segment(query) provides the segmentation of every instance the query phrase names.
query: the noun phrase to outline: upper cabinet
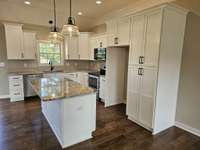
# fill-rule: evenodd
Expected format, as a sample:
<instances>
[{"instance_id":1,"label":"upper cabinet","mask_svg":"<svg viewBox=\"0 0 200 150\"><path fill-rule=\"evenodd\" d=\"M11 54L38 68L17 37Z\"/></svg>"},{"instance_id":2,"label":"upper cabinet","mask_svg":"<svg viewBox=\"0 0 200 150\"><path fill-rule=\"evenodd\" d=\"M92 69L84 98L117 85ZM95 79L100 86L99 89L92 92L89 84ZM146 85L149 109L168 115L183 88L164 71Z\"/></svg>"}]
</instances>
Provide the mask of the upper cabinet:
<instances>
[{"instance_id":1,"label":"upper cabinet","mask_svg":"<svg viewBox=\"0 0 200 150\"><path fill-rule=\"evenodd\" d=\"M29 32L27 31L23 33L23 43L24 47L23 48L24 58L27 59L33 60L37 58L37 53L36 49L37 51L36 44L36 33L34 32Z\"/></svg>"},{"instance_id":2,"label":"upper cabinet","mask_svg":"<svg viewBox=\"0 0 200 150\"><path fill-rule=\"evenodd\" d=\"M23 32L22 27L22 25L14 24L8 24L6 23L4 24L5 28L6 45L7 49L7 58L10 60L32 60L36 59L36 34L31 32Z\"/></svg>"},{"instance_id":3,"label":"upper cabinet","mask_svg":"<svg viewBox=\"0 0 200 150\"><path fill-rule=\"evenodd\" d=\"M6 42L7 54L7 58L10 59L24 59L23 46L23 36L22 25L5 24L4 23L5 29Z\"/></svg>"},{"instance_id":4,"label":"upper cabinet","mask_svg":"<svg viewBox=\"0 0 200 150\"><path fill-rule=\"evenodd\" d=\"M79 58L82 60L89 60L90 59L90 55L89 42L89 35L90 37L89 33L83 33L85 32L81 33L80 32L79 39L79 46L78 44L79 48Z\"/></svg>"},{"instance_id":5,"label":"upper cabinet","mask_svg":"<svg viewBox=\"0 0 200 150\"><path fill-rule=\"evenodd\" d=\"M81 32L79 36L75 36L69 37L70 36L65 37L65 59L72 60L89 60L90 58L90 50L89 41L90 33L86 32Z\"/></svg>"},{"instance_id":6,"label":"upper cabinet","mask_svg":"<svg viewBox=\"0 0 200 150\"><path fill-rule=\"evenodd\" d=\"M74 60L80 59L79 58L79 48L78 43L79 45L78 36L73 36L71 37L65 37L65 59Z\"/></svg>"},{"instance_id":7,"label":"upper cabinet","mask_svg":"<svg viewBox=\"0 0 200 150\"><path fill-rule=\"evenodd\" d=\"M108 46L124 46L129 45L130 41L130 28L131 24L130 24L131 22L130 17L123 17L125 18L121 18L117 20L112 20L107 22L107 28L108 40L107 38L108 42Z\"/></svg>"},{"instance_id":8,"label":"upper cabinet","mask_svg":"<svg viewBox=\"0 0 200 150\"><path fill-rule=\"evenodd\" d=\"M131 43L131 48L129 56L129 57L133 59L129 59L129 64L136 65L142 65L156 67L158 64L158 60L160 41L161 31L162 15L161 11L156 11L145 15L137 16L133 17L132 20Z\"/></svg>"}]
</instances>

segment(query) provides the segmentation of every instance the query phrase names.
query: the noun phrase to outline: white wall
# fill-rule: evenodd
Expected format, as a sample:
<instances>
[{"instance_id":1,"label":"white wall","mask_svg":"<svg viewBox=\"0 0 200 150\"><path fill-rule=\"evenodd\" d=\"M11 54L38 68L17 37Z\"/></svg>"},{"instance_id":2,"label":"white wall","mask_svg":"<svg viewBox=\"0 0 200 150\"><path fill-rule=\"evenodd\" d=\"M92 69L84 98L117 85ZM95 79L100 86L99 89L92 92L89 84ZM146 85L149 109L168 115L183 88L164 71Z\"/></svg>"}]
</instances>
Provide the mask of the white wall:
<instances>
[{"instance_id":1,"label":"white wall","mask_svg":"<svg viewBox=\"0 0 200 150\"><path fill-rule=\"evenodd\" d=\"M0 69L0 97L6 95L8 95L9 91L8 93L8 81L7 72L7 68L6 49L5 41L4 30L3 25L0 24L0 62L4 62L6 66L1 68Z\"/></svg>"},{"instance_id":2,"label":"white wall","mask_svg":"<svg viewBox=\"0 0 200 150\"><path fill-rule=\"evenodd\" d=\"M200 130L200 116L199 118L200 110L200 16L198 16L192 13L189 13L187 20L186 30L185 35L185 40L184 44L182 61L181 74L179 88L179 95L177 106L176 121L177 121L193 128Z\"/></svg>"}]
</instances>

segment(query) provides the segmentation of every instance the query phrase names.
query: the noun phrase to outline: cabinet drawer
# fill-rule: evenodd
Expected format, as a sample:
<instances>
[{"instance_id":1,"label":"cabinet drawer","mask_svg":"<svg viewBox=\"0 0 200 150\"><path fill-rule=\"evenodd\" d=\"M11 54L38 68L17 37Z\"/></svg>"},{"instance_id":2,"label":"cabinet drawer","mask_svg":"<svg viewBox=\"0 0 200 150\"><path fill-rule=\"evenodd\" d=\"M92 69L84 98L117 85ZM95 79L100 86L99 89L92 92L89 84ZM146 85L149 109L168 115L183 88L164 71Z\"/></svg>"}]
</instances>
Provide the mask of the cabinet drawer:
<instances>
[{"instance_id":1,"label":"cabinet drawer","mask_svg":"<svg viewBox=\"0 0 200 150\"><path fill-rule=\"evenodd\" d=\"M23 86L23 82L19 81L14 81L16 82L11 82L10 81L9 86L11 89L16 88L22 88Z\"/></svg>"},{"instance_id":2,"label":"cabinet drawer","mask_svg":"<svg viewBox=\"0 0 200 150\"><path fill-rule=\"evenodd\" d=\"M12 98L19 97L24 97L24 93L21 91L14 91L10 93L10 97Z\"/></svg>"},{"instance_id":3,"label":"cabinet drawer","mask_svg":"<svg viewBox=\"0 0 200 150\"><path fill-rule=\"evenodd\" d=\"M23 80L23 76L9 76L9 81L20 81L18 80L22 81Z\"/></svg>"}]
</instances>

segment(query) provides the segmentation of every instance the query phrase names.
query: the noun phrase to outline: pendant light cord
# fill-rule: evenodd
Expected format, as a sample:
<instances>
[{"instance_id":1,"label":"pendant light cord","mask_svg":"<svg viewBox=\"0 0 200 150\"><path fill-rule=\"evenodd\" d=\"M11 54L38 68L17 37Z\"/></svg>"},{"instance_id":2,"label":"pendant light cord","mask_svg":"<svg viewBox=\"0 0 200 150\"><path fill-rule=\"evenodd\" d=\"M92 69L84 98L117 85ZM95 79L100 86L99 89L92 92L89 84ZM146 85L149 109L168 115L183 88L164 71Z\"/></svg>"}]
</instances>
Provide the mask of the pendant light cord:
<instances>
[{"instance_id":1,"label":"pendant light cord","mask_svg":"<svg viewBox=\"0 0 200 150\"><path fill-rule=\"evenodd\" d=\"M70 17L72 17L72 4L71 0L70 1Z\"/></svg>"},{"instance_id":2,"label":"pendant light cord","mask_svg":"<svg viewBox=\"0 0 200 150\"><path fill-rule=\"evenodd\" d=\"M56 23L57 25L56 12L56 0L54 0L54 32L57 32Z\"/></svg>"}]
</instances>

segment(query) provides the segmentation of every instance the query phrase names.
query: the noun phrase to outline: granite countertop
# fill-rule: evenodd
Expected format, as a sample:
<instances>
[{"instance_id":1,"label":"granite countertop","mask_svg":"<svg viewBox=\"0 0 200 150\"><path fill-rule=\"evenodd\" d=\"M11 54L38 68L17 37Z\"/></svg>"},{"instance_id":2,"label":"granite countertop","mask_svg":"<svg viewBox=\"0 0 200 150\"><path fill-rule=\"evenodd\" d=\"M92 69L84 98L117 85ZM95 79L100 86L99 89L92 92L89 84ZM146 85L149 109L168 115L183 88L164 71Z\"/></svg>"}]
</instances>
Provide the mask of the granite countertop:
<instances>
[{"instance_id":1,"label":"granite countertop","mask_svg":"<svg viewBox=\"0 0 200 150\"><path fill-rule=\"evenodd\" d=\"M32 75L39 74L54 73L66 73L81 72L91 72L91 70L72 70L74 71L70 70L72 71L62 70L57 70L52 72L50 71L18 71L20 72L12 71L8 72L9 75Z\"/></svg>"},{"instance_id":2,"label":"granite countertop","mask_svg":"<svg viewBox=\"0 0 200 150\"><path fill-rule=\"evenodd\" d=\"M84 95L93 93L97 92L93 89L82 85L81 84L71 80L67 79L63 79L54 77L55 78L43 78L31 80L30 83L35 91L38 95L44 101L61 100L72 97Z\"/></svg>"}]
</instances>

